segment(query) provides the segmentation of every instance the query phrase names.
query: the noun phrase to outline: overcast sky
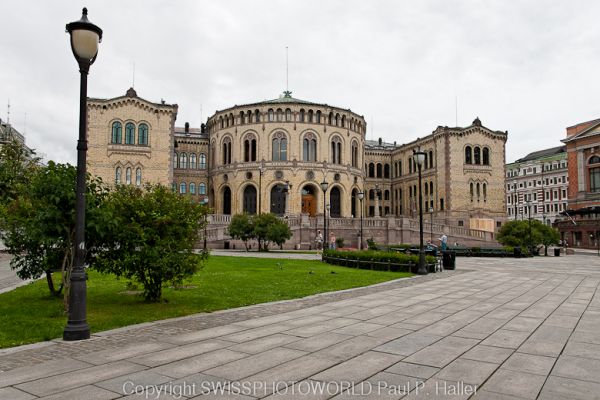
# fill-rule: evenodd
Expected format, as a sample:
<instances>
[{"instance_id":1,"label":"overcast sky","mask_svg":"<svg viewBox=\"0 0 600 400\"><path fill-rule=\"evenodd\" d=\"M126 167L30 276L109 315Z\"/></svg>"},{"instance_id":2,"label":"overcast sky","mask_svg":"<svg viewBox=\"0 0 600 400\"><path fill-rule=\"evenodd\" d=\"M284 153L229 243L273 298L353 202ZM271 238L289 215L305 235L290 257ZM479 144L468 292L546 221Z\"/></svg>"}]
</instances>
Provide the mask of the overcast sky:
<instances>
[{"instance_id":1,"label":"overcast sky","mask_svg":"<svg viewBox=\"0 0 600 400\"><path fill-rule=\"evenodd\" d=\"M348 108L364 116L368 124L367 138L403 143L431 133L437 126L469 126L477 115L488 129L509 131L507 146L508 163L532 151L560 145L567 126L600 117L600 101L596 99L600 62L600 1L492 1L412 0L380 1L276 0L186 1L131 0L45 1L2 0L0 31L0 118L5 121L10 98L10 121L46 159L75 163L78 122L79 75L64 24L79 19L83 5L89 8L89 19L105 31L97 60L90 70L88 93L90 97L109 98L123 95L132 83L135 62L135 88L139 96L156 103L162 99L179 105L178 127L187 121L196 128L218 109L279 97L286 85L286 45L289 49L289 88L296 98Z\"/></svg>"}]
</instances>

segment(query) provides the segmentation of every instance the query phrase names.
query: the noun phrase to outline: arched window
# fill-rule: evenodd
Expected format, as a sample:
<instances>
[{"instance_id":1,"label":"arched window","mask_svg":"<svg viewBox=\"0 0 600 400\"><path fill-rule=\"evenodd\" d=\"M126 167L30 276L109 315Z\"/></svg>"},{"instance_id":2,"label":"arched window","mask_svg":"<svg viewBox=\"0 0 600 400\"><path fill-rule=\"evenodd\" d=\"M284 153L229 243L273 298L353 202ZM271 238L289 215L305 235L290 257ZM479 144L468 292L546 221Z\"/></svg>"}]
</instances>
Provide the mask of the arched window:
<instances>
[{"instance_id":1,"label":"arched window","mask_svg":"<svg viewBox=\"0 0 600 400\"><path fill-rule=\"evenodd\" d=\"M173 162L173 168L175 169L179 168L179 156L177 152L174 153Z\"/></svg>"},{"instance_id":2,"label":"arched window","mask_svg":"<svg viewBox=\"0 0 600 400\"><path fill-rule=\"evenodd\" d=\"M183 169L187 169L187 154L185 153L180 153L179 160L179 168Z\"/></svg>"},{"instance_id":3,"label":"arched window","mask_svg":"<svg viewBox=\"0 0 600 400\"><path fill-rule=\"evenodd\" d=\"M465 164L472 164L472 150L470 146L466 146L465 149Z\"/></svg>"},{"instance_id":4,"label":"arched window","mask_svg":"<svg viewBox=\"0 0 600 400\"><path fill-rule=\"evenodd\" d=\"M185 194L186 192L186 184L187 183L184 182L180 183L180 192L181 194Z\"/></svg>"},{"instance_id":5,"label":"arched window","mask_svg":"<svg viewBox=\"0 0 600 400\"><path fill-rule=\"evenodd\" d=\"M148 145L148 126L143 123L138 126L138 144L141 145Z\"/></svg>"},{"instance_id":6,"label":"arched window","mask_svg":"<svg viewBox=\"0 0 600 400\"><path fill-rule=\"evenodd\" d=\"M272 141L272 161L287 161L287 139L282 132L277 132L275 136Z\"/></svg>"},{"instance_id":7,"label":"arched window","mask_svg":"<svg viewBox=\"0 0 600 400\"><path fill-rule=\"evenodd\" d=\"M113 122L112 127L111 143L118 144L122 143L122 126L120 122Z\"/></svg>"},{"instance_id":8,"label":"arched window","mask_svg":"<svg viewBox=\"0 0 600 400\"><path fill-rule=\"evenodd\" d=\"M256 161L256 151L257 153L256 138L252 134L248 135L247 135L244 141L244 161L247 162Z\"/></svg>"},{"instance_id":9,"label":"arched window","mask_svg":"<svg viewBox=\"0 0 600 400\"><path fill-rule=\"evenodd\" d=\"M316 151L317 145L316 139L312 133L308 133L303 140L303 161L310 161L315 162L317 157Z\"/></svg>"},{"instance_id":10,"label":"arched window","mask_svg":"<svg viewBox=\"0 0 600 400\"><path fill-rule=\"evenodd\" d=\"M299 113L299 122L305 122L305 110L303 109L301 109Z\"/></svg>"},{"instance_id":11,"label":"arched window","mask_svg":"<svg viewBox=\"0 0 600 400\"><path fill-rule=\"evenodd\" d=\"M287 108L285 112L285 118L286 122L291 122L292 120L292 116L291 109Z\"/></svg>"},{"instance_id":12,"label":"arched window","mask_svg":"<svg viewBox=\"0 0 600 400\"><path fill-rule=\"evenodd\" d=\"M274 120L274 111L273 109L269 109L268 112L268 122L273 122Z\"/></svg>"},{"instance_id":13,"label":"arched window","mask_svg":"<svg viewBox=\"0 0 600 400\"><path fill-rule=\"evenodd\" d=\"M589 167L589 182L590 192L600 192L600 157L594 156L589 159L588 163Z\"/></svg>"},{"instance_id":14,"label":"arched window","mask_svg":"<svg viewBox=\"0 0 600 400\"><path fill-rule=\"evenodd\" d=\"M314 116L313 111L311 108L308 112L308 121L309 123L313 123L314 122L313 119Z\"/></svg>"},{"instance_id":15,"label":"arched window","mask_svg":"<svg viewBox=\"0 0 600 400\"><path fill-rule=\"evenodd\" d=\"M429 193L431 194L429 195L433 195L433 182L432 180L429 184L430 189Z\"/></svg>"},{"instance_id":16,"label":"arched window","mask_svg":"<svg viewBox=\"0 0 600 400\"><path fill-rule=\"evenodd\" d=\"M369 163L368 174L369 177L375 177L375 167L374 163Z\"/></svg>"},{"instance_id":17,"label":"arched window","mask_svg":"<svg viewBox=\"0 0 600 400\"><path fill-rule=\"evenodd\" d=\"M434 167L433 162L433 151L429 151L429 168L433 168Z\"/></svg>"},{"instance_id":18,"label":"arched window","mask_svg":"<svg viewBox=\"0 0 600 400\"><path fill-rule=\"evenodd\" d=\"M480 184L478 181L476 184L476 191L477 197L477 201L480 201Z\"/></svg>"},{"instance_id":19,"label":"arched window","mask_svg":"<svg viewBox=\"0 0 600 400\"><path fill-rule=\"evenodd\" d=\"M376 172L377 172L376 176L377 178L381 178L382 176L382 165L381 163L377 163L376 166Z\"/></svg>"},{"instance_id":20,"label":"arched window","mask_svg":"<svg viewBox=\"0 0 600 400\"><path fill-rule=\"evenodd\" d=\"M253 111L249 110L247 112L247 117L246 122L248 123L252 123L252 112Z\"/></svg>"},{"instance_id":21,"label":"arched window","mask_svg":"<svg viewBox=\"0 0 600 400\"><path fill-rule=\"evenodd\" d=\"M341 192L339 188L340 187L335 186L331 189L330 194L330 217L337 218L341 217Z\"/></svg>"},{"instance_id":22,"label":"arched window","mask_svg":"<svg viewBox=\"0 0 600 400\"><path fill-rule=\"evenodd\" d=\"M320 110L319 109L316 113L316 123L321 123L321 116L322 114Z\"/></svg>"},{"instance_id":23,"label":"arched window","mask_svg":"<svg viewBox=\"0 0 600 400\"><path fill-rule=\"evenodd\" d=\"M226 165L231 163L231 140L228 136L223 142L223 155L222 153L223 159L223 164Z\"/></svg>"},{"instance_id":24,"label":"arched window","mask_svg":"<svg viewBox=\"0 0 600 400\"><path fill-rule=\"evenodd\" d=\"M130 185L132 181L132 171L130 167L129 166L126 170L126 175L125 180L126 184Z\"/></svg>"},{"instance_id":25,"label":"arched window","mask_svg":"<svg viewBox=\"0 0 600 400\"><path fill-rule=\"evenodd\" d=\"M115 184L121 184L121 176L122 172L121 167L117 167L115 171Z\"/></svg>"},{"instance_id":26,"label":"arched window","mask_svg":"<svg viewBox=\"0 0 600 400\"><path fill-rule=\"evenodd\" d=\"M135 127L133 123L127 123L125 127L125 144L134 144L135 142Z\"/></svg>"},{"instance_id":27,"label":"arched window","mask_svg":"<svg viewBox=\"0 0 600 400\"><path fill-rule=\"evenodd\" d=\"M399 161L398 164L398 173L399 175L397 176L402 176L402 161Z\"/></svg>"},{"instance_id":28,"label":"arched window","mask_svg":"<svg viewBox=\"0 0 600 400\"><path fill-rule=\"evenodd\" d=\"M340 117L339 113L336 113L335 118L335 125L338 126L339 126L340 122Z\"/></svg>"},{"instance_id":29,"label":"arched window","mask_svg":"<svg viewBox=\"0 0 600 400\"><path fill-rule=\"evenodd\" d=\"M470 196L471 202L473 202L474 196L474 185L472 181L470 184Z\"/></svg>"},{"instance_id":30,"label":"arched window","mask_svg":"<svg viewBox=\"0 0 600 400\"><path fill-rule=\"evenodd\" d=\"M329 125L333 125L334 120L334 116L332 112L330 112L329 115L328 119L328 123Z\"/></svg>"},{"instance_id":31,"label":"arched window","mask_svg":"<svg viewBox=\"0 0 600 400\"><path fill-rule=\"evenodd\" d=\"M243 212L250 214L257 214L257 191L255 187L249 184L244 190L243 195Z\"/></svg>"},{"instance_id":32,"label":"arched window","mask_svg":"<svg viewBox=\"0 0 600 400\"><path fill-rule=\"evenodd\" d=\"M203 153L201 153L199 157L199 169L206 169L206 155Z\"/></svg>"},{"instance_id":33,"label":"arched window","mask_svg":"<svg viewBox=\"0 0 600 400\"><path fill-rule=\"evenodd\" d=\"M219 118L220 128L224 128L224 123L223 118L221 115Z\"/></svg>"},{"instance_id":34,"label":"arched window","mask_svg":"<svg viewBox=\"0 0 600 400\"><path fill-rule=\"evenodd\" d=\"M428 190L429 186L427 182L425 182L424 187L424 193L425 199L428 195Z\"/></svg>"},{"instance_id":35,"label":"arched window","mask_svg":"<svg viewBox=\"0 0 600 400\"><path fill-rule=\"evenodd\" d=\"M141 168L138 167L136 170L136 186L141 186L142 180L142 172Z\"/></svg>"},{"instance_id":36,"label":"arched window","mask_svg":"<svg viewBox=\"0 0 600 400\"><path fill-rule=\"evenodd\" d=\"M279 122L283 121L283 111L280 107L278 110L277 108L277 121Z\"/></svg>"},{"instance_id":37,"label":"arched window","mask_svg":"<svg viewBox=\"0 0 600 400\"><path fill-rule=\"evenodd\" d=\"M385 190L384 193L384 200L390 200L390 192L389 190Z\"/></svg>"},{"instance_id":38,"label":"arched window","mask_svg":"<svg viewBox=\"0 0 600 400\"><path fill-rule=\"evenodd\" d=\"M489 148L485 147L484 147L482 151L483 155L483 165L490 165L489 156Z\"/></svg>"},{"instance_id":39,"label":"arched window","mask_svg":"<svg viewBox=\"0 0 600 400\"><path fill-rule=\"evenodd\" d=\"M384 166L384 172L383 177L386 178L390 178L390 165L386 163Z\"/></svg>"},{"instance_id":40,"label":"arched window","mask_svg":"<svg viewBox=\"0 0 600 400\"><path fill-rule=\"evenodd\" d=\"M173 182L172 185L172 191L175 192L177 191L177 186L176 182Z\"/></svg>"},{"instance_id":41,"label":"arched window","mask_svg":"<svg viewBox=\"0 0 600 400\"><path fill-rule=\"evenodd\" d=\"M487 200L487 184L485 183L482 184L483 198L484 202L488 201Z\"/></svg>"},{"instance_id":42,"label":"arched window","mask_svg":"<svg viewBox=\"0 0 600 400\"><path fill-rule=\"evenodd\" d=\"M344 114L341 119L341 127L344 127L342 128L346 127L346 118Z\"/></svg>"},{"instance_id":43,"label":"arched window","mask_svg":"<svg viewBox=\"0 0 600 400\"><path fill-rule=\"evenodd\" d=\"M197 165L196 163L197 159L196 160L196 155L195 153L191 153L190 156L190 169L196 169Z\"/></svg>"},{"instance_id":44,"label":"arched window","mask_svg":"<svg viewBox=\"0 0 600 400\"><path fill-rule=\"evenodd\" d=\"M358 146L357 142L352 142L352 148L351 146L352 154L352 159L351 161L352 167L358 167Z\"/></svg>"},{"instance_id":45,"label":"arched window","mask_svg":"<svg viewBox=\"0 0 600 400\"><path fill-rule=\"evenodd\" d=\"M413 165L414 159L413 161L412 157L409 157L408 161L409 163L409 174L412 174L413 172Z\"/></svg>"},{"instance_id":46,"label":"arched window","mask_svg":"<svg viewBox=\"0 0 600 400\"><path fill-rule=\"evenodd\" d=\"M257 108L255 111L255 123L259 123L260 121L260 112Z\"/></svg>"},{"instance_id":47,"label":"arched window","mask_svg":"<svg viewBox=\"0 0 600 400\"><path fill-rule=\"evenodd\" d=\"M196 187L195 183L190 183L189 188L189 190L190 194L195 195L196 193Z\"/></svg>"},{"instance_id":48,"label":"arched window","mask_svg":"<svg viewBox=\"0 0 600 400\"><path fill-rule=\"evenodd\" d=\"M206 195L206 184L204 183L200 183L198 187L198 194L202 195Z\"/></svg>"},{"instance_id":49,"label":"arched window","mask_svg":"<svg viewBox=\"0 0 600 400\"><path fill-rule=\"evenodd\" d=\"M341 164L342 162L341 154L342 148L341 140L339 137L335 137L332 139L331 146L331 160L333 164Z\"/></svg>"},{"instance_id":50,"label":"arched window","mask_svg":"<svg viewBox=\"0 0 600 400\"><path fill-rule=\"evenodd\" d=\"M481 151L480 147L474 147L474 164L481 164Z\"/></svg>"},{"instance_id":51,"label":"arched window","mask_svg":"<svg viewBox=\"0 0 600 400\"><path fill-rule=\"evenodd\" d=\"M374 189L370 189L369 194L369 200L374 200L375 198L375 193Z\"/></svg>"}]
</instances>

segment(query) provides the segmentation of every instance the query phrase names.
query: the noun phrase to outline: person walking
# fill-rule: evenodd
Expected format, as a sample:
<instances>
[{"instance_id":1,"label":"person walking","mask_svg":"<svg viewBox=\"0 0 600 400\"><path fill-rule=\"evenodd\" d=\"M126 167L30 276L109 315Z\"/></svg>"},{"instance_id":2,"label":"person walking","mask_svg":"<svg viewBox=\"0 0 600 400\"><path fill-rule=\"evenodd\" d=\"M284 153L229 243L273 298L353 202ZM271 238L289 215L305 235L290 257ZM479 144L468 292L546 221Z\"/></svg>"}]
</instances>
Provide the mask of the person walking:
<instances>
[{"instance_id":1,"label":"person walking","mask_svg":"<svg viewBox=\"0 0 600 400\"><path fill-rule=\"evenodd\" d=\"M441 243L441 250L444 251L448 248L447 247L448 236L444 233L439 239Z\"/></svg>"}]
</instances>

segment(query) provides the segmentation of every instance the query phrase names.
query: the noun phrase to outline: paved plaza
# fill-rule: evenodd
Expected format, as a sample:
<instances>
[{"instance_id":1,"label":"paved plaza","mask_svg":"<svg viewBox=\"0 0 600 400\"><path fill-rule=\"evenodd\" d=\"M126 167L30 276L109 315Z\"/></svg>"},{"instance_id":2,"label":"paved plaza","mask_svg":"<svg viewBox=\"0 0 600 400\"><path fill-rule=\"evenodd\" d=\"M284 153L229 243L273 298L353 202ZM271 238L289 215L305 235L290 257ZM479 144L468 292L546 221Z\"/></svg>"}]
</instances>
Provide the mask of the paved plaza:
<instances>
[{"instance_id":1,"label":"paved plaza","mask_svg":"<svg viewBox=\"0 0 600 400\"><path fill-rule=\"evenodd\" d=\"M458 258L458 270L396 281L371 287L170 320L134 326L95 335L88 341L66 343L59 340L0 351L0 399L106 399L125 398L176 399L180 398L219 399L377 399L600 399L600 257L587 255L521 259Z\"/></svg>"}]
</instances>

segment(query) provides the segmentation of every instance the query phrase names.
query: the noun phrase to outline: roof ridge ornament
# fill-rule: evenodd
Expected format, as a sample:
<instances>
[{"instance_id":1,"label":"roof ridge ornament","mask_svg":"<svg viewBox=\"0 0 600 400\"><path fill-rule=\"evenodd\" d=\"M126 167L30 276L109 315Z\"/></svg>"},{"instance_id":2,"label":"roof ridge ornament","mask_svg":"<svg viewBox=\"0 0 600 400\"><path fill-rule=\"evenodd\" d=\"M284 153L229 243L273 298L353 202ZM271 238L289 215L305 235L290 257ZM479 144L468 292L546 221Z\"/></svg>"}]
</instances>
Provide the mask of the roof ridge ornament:
<instances>
[{"instance_id":1,"label":"roof ridge ornament","mask_svg":"<svg viewBox=\"0 0 600 400\"><path fill-rule=\"evenodd\" d=\"M292 92L288 90L285 90L283 93L284 96L282 97L287 98L292 98Z\"/></svg>"}]
</instances>

